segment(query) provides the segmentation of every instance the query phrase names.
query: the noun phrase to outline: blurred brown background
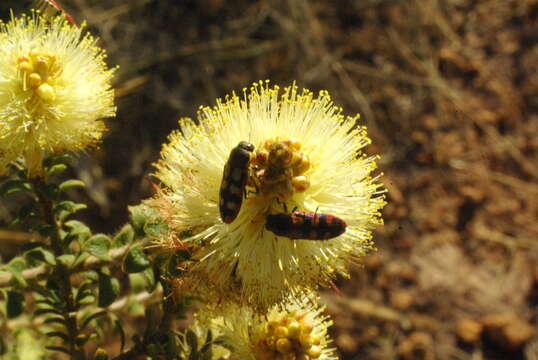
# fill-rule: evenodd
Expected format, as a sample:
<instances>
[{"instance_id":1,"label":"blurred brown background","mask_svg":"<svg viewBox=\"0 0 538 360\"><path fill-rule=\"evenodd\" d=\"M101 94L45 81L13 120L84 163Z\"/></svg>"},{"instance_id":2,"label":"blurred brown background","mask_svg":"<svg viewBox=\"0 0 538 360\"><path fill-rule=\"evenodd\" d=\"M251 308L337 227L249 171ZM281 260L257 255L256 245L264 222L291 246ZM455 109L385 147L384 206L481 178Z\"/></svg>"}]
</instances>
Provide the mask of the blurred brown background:
<instances>
[{"instance_id":1,"label":"blurred brown background","mask_svg":"<svg viewBox=\"0 0 538 360\"><path fill-rule=\"evenodd\" d=\"M538 274L538 0L360 0L322 1L288 0L277 1L171 0L63 0L62 4L78 21L87 20L91 31L99 35L109 54L108 64L120 66L116 79L118 116L108 122L110 130L101 148L82 158L75 171L90 185L81 197L92 205L85 215L98 231L114 232L127 220L127 207L152 194L147 180L162 144L181 116L194 116L199 105L214 103L215 99L260 79L269 79L284 86L296 80L298 85L316 91L326 88L348 115L360 112L374 142L366 151L382 155L380 166L388 192L388 204L384 211L385 225L375 235L379 251L365 259L363 268L356 267L352 279L338 281L344 297L328 290L323 298L335 320L332 335L343 359L519 359L538 360ZM3 0L0 5L2 19L8 19L10 7L19 14L31 1ZM4 242L16 241L20 233L1 231ZM10 204L0 204L0 221L5 224Z\"/></svg>"}]
</instances>

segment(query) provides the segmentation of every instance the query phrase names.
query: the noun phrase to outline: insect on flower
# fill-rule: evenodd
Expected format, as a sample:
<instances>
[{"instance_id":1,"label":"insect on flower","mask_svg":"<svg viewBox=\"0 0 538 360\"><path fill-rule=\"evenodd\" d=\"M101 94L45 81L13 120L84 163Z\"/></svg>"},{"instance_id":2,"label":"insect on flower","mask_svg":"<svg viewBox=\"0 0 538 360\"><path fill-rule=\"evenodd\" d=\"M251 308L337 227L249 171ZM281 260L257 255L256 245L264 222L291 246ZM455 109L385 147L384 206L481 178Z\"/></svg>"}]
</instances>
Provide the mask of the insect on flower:
<instances>
[{"instance_id":1,"label":"insect on flower","mask_svg":"<svg viewBox=\"0 0 538 360\"><path fill-rule=\"evenodd\" d=\"M58 12L62 13L65 17L71 24L76 26L77 24L73 17L61 6L54 0L36 0L36 8L40 10L47 16L51 16Z\"/></svg>"},{"instance_id":2,"label":"insect on flower","mask_svg":"<svg viewBox=\"0 0 538 360\"><path fill-rule=\"evenodd\" d=\"M266 228L270 231L279 236L287 237L291 239L327 240L338 236L345 232L347 225L345 221L334 215L308 212L293 212L289 213L280 213L267 215L266 220Z\"/></svg>"},{"instance_id":3,"label":"insect on flower","mask_svg":"<svg viewBox=\"0 0 538 360\"><path fill-rule=\"evenodd\" d=\"M221 217L224 222L228 224L232 223L239 213L242 203L248 176L250 159L255 146L245 141L241 141L237 146L233 148L225 165L219 193L219 208Z\"/></svg>"}]
</instances>

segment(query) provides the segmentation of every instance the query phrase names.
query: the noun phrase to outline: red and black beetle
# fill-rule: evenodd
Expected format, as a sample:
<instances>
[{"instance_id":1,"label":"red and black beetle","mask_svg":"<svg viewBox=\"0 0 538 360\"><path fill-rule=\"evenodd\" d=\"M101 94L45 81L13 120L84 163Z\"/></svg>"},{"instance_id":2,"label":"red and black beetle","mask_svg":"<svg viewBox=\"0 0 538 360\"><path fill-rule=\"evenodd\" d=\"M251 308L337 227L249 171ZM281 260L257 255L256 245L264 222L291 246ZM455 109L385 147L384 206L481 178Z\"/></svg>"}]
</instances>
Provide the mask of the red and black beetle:
<instances>
[{"instance_id":1,"label":"red and black beetle","mask_svg":"<svg viewBox=\"0 0 538 360\"><path fill-rule=\"evenodd\" d=\"M280 213L267 215L266 220L266 228L270 231L279 236L287 237L291 239L326 240L339 236L345 232L347 225L345 221L334 215L308 212L293 212L289 213Z\"/></svg>"}]
</instances>

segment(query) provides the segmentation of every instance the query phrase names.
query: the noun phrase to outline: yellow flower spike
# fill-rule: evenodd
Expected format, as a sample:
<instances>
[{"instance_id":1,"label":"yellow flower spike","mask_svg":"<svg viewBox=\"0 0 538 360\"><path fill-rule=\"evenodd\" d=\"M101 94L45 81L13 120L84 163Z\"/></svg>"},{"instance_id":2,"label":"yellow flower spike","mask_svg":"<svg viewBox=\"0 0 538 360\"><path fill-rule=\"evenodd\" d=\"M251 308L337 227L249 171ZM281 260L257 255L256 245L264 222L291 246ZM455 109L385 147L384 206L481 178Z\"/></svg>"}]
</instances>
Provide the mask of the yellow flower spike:
<instances>
[{"instance_id":1,"label":"yellow flower spike","mask_svg":"<svg viewBox=\"0 0 538 360\"><path fill-rule=\"evenodd\" d=\"M220 304L217 312L205 308L198 314L207 329L220 338L227 348L231 349L228 359L233 360L266 360L298 359L309 360L313 359L328 360L337 360L335 349L328 346L332 341L327 334L327 329L332 323L328 316L323 314L324 307L320 307L310 302L312 301L305 297L297 301L286 302L280 307L275 306L264 314L260 314L247 307L242 307L234 303ZM299 331L299 323L303 319L313 325L311 334L307 334L309 346L303 347L299 338L290 336L275 338L268 333L275 322L281 324L286 323L289 336L293 332L289 330L295 328ZM299 309L301 315L296 315Z\"/></svg>"},{"instance_id":2,"label":"yellow flower spike","mask_svg":"<svg viewBox=\"0 0 538 360\"><path fill-rule=\"evenodd\" d=\"M104 62L105 54L104 50L96 46L97 39L84 32L83 27L77 27L70 24L61 16L46 19L36 11L28 15L13 17L8 23L0 22L0 112L0 164L6 164L20 157L25 159L30 176L40 176L42 169L42 159L49 154L82 150L99 142L105 129L102 119L115 116L114 96L110 81L116 69L109 69ZM5 171L5 166L0 166L0 172Z\"/></svg>"},{"instance_id":3,"label":"yellow flower spike","mask_svg":"<svg viewBox=\"0 0 538 360\"><path fill-rule=\"evenodd\" d=\"M354 131L359 125L356 116L344 117L340 108L335 107L327 92L313 93L294 85L283 89L258 82L243 94L242 98L232 95L217 101L215 107L200 107L197 121L180 120L181 131L174 132L163 147L156 174L162 187L156 196L146 203L159 211L167 221L172 235L189 232L191 236L182 239L182 245L197 246L192 258L197 261L185 275L186 287L212 298L236 301L262 312L284 300L290 294L296 297L330 283L337 275L346 276L347 265L372 250L372 230L382 223L379 211L385 204L382 186L371 174L376 169L375 156L362 156L361 150L370 142L364 130ZM299 211L331 215L342 219L347 225L344 233L324 241L311 241L276 235L265 227L268 215L289 212L295 208ZM219 196L224 167L231 152L242 140L250 143L255 147L248 168L248 177L240 210L231 223L224 223L219 214ZM163 236L158 243L163 247L175 252L178 243L169 240L175 236Z\"/></svg>"}]
</instances>

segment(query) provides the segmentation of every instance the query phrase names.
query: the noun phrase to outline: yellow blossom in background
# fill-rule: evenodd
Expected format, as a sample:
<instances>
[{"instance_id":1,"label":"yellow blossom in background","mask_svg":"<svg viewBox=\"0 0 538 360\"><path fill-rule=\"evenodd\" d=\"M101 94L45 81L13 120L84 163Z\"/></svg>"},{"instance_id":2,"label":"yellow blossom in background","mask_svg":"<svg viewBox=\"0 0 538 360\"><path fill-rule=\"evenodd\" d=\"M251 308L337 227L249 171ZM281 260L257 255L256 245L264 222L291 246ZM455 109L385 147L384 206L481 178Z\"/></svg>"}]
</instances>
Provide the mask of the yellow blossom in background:
<instances>
[{"instance_id":1,"label":"yellow blossom in background","mask_svg":"<svg viewBox=\"0 0 538 360\"><path fill-rule=\"evenodd\" d=\"M101 119L115 115L114 93L111 87L111 80L115 69L109 69L105 63L105 51L96 45L97 40L87 33L83 34L83 28L72 25L61 16L47 19L35 12L31 14L14 17L7 23L0 23L0 173L4 172L6 164L21 156L25 158L30 175L40 175L42 158L50 153L55 153L81 150L100 141L105 126Z\"/></svg>"},{"instance_id":2,"label":"yellow blossom in background","mask_svg":"<svg viewBox=\"0 0 538 360\"><path fill-rule=\"evenodd\" d=\"M206 327L214 332L214 337L219 337L221 346L227 347L230 351L229 360L278 360L282 359L309 360L313 359L326 360L333 360L338 358L335 353L335 349L329 346L332 341L328 335L327 328L333 324L328 315L323 314L325 307L318 307L305 297L298 301L286 302L284 306L271 308L266 315L261 315L248 308L229 303L220 308L216 314L207 311L199 314L200 325Z\"/></svg>"},{"instance_id":3,"label":"yellow blossom in background","mask_svg":"<svg viewBox=\"0 0 538 360\"><path fill-rule=\"evenodd\" d=\"M216 107L202 107L199 112L199 125L187 118L180 121L181 130L172 134L162 151L156 176L162 183L161 191L149 202L167 221L172 233L160 240L162 246L172 249L192 248L195 261L185 274L185 288L190 290L202 287L220 299L231 299L263 311L291 295L297 297L322 285L328 285L337 274L347 275L346 263L362 256L372 248L372 228L382 223L379 211L385 204L382 187L370 173L376 168L375 157L367 157L359 151L370 142L365 129L357 123L357 117L345 118L340 108L334 106L328 93L322 90L317 97L312 92L292 86L284 89L260 82L244 93L243 97L233 95L218 101ZM299 211L315 212L339 217L348 224L343 234L328 240L305 240L279 236L266 228L266 215L291 212L295 208ZM254 145L249 171L246 195L237 218L228 224L222 221L219 211L219 192L224 167L232 150L243 140ZM289 160L277 176L269 165L271 158Z\"/></svg>"}]
</instances>

